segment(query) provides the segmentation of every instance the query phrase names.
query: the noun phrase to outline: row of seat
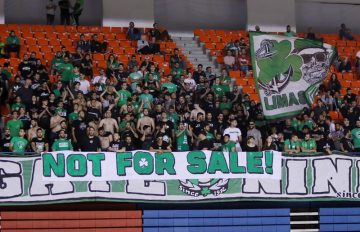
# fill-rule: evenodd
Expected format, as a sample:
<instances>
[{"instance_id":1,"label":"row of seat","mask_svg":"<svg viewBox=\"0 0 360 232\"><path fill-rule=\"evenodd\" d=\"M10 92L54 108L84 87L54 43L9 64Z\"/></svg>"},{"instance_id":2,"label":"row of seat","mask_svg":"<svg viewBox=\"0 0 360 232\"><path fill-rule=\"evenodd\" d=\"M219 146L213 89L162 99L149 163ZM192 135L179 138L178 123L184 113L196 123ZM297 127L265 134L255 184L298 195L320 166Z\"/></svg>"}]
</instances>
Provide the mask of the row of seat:
<instances>
[{"instance_id":1,"label":"row of seat","mask_svg":"<svg viewBox=\"0 0 360 232\"><path fill-rule=\"evenodd\" d=\"M360 208L322 208L319 210L320 220L319 222L320 226L320 231L335 231L339 232L344 231L360 231Z\"/></svg>"},{"instance_id":2,"label":"row of seat","mask_svg":"<svg viewBox=\"0 0 360 232\"><path fill-rule=\"evenodd\" d=\"M290 231L290 225L280 225L278 226L222 226L216 227L218 226L198 227L165 227L161 228L153 227L145 227L143 228L143 232L232 232L236 231L247 232L286 232Z\"/></svg>"}]
</instances>

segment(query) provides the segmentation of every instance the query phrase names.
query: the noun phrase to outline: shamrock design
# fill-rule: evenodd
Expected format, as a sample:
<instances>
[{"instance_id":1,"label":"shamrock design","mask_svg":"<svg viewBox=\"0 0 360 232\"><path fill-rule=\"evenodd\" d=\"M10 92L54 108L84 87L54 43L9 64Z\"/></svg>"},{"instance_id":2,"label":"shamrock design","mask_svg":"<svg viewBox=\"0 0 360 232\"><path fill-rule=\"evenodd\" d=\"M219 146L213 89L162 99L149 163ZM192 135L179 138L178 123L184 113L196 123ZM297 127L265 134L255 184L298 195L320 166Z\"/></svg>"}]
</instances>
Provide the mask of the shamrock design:
<instances>
[{"instance_id":1,"label":"shamrock design","mask_svg":"<svg viewBox=\"0 0 360 232\"><path fill-rule=\"evenodd\" d=\"M139 165L142 169L143 168L148 166L148 160L147 162L146 158L141 158L141 160L139 161Z\"/></svg>"},{"instance_id":2,"label":"shamrock design","mask_svg":"<svg viewBox=\"0 0 360 232\"><path fill-rule=\"evenodd\" d=\"M291 53L291 42L287 40L280 41L280 42L273 40L271 42L273 46L270 48L270 52L274 54L270 57L257 59L257 62L260 70L258 78L263 83L269 83L273 78L278 77L287 72L291 66L292 71L292 75L290 77L290 81L297 81L301 79L302 75L301 69L302 63L302 59L299 55Z\"/></svg>"}]
</instances>

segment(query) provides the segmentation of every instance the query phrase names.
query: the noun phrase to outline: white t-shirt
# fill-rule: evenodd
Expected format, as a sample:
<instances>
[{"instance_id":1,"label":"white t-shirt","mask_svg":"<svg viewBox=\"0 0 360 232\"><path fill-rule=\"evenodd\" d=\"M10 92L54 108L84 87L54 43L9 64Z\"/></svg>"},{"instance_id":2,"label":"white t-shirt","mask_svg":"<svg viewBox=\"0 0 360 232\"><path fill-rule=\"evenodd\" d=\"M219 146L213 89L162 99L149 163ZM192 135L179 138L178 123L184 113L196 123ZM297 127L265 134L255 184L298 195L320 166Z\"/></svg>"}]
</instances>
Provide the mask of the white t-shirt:
<instances>
[{"instance_id":1,"label":"white t-shirt","mask_svg":"<svg viewBox=\"0 0 360 232\"><path fill-rule=\"evenodd\" d=\"M225 56L224 59L224 64L229 65L234 65L235 63L235 58L232 56Z\"/></svg>"},{"instance_id":2,"label":"white t-shirt","mask_svg":"<svg viewBox=\"0 0 360 232\"><path fill-rule=\"evenodd\" d=\"M79 90L83 92L83 94L87 94L88 92L88 88L90 88L90 84L88 80L85 79L80 81L80 85Z\"/></svg>"},{"instance_id":3,"label":"white t-shirt","mask_svg":"<svg viewBox=\"0 0 360 232\"><path fill-rule=\"evenodd\" d=\"M242 134L240 129L238 128L233 128L229 127L225 129L223 135L228 134L230 136L230 140L235 142L237 143L239 142L239 138L241 135Z\"/></svg>"},{"instance_id":4,"label":"white t-shirt","mask_svg":"<svg viewBox=\"0 0 360 232\"><path fill-rule=\"evenodd\" d=\"M46 6L46 14L53 15L55 15L56 5L54 2L49 1L47 5ZM48 8L48 7L53 7L49 9Z\"/></svg>"},{"instance_id":5,"label":"white t-shirt","mask_svg":"<svg viewBox=\"0 0 360 232\"><path fill-rule=\"evenodd\" d=\"M105 75L103 76L97 76L93 78L92 83L95 84L99 83L102 84L106 84L107 77ZM99 90L102 91L103 91L102 87L100 85Z\"/></svg>"},{"instance_id":6,"label":"white t-shirt","mask_svg":"<svg viewBox=\"0 0 360 232\"><path fill-rule=\"evenodd\" d=\"M196 87L196 83L194 79L190 78L186 78L185 80L184 78L184 83L189 84L190 85L190 89L194 89Z\"/></svg>"}]
</instances>

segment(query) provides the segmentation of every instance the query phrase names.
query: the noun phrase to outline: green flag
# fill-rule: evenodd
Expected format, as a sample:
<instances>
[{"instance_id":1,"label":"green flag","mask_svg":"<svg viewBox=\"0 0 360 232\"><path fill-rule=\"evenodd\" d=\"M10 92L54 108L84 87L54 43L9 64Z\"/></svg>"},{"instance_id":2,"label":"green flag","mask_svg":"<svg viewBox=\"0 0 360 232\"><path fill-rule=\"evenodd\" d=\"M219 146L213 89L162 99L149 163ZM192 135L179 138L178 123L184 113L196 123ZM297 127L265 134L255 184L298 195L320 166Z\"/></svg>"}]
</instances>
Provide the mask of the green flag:
<instances>
[{"instance_id":1,"label":"green flag","mask_svg":"<svg viewBox=\"0 0 360 232\"><path fill-rule=\"evenodd\" d=\"M311 107L319 86L326 77L331 64L336 52L335 47L318 41L310 40L294 37L290 37L260 33L250 32L251 53L254 76L258 93L261 99L264 115L266 119L271 120L295 116L302 112L304 108Z\"/></svg>"}]
</instances>

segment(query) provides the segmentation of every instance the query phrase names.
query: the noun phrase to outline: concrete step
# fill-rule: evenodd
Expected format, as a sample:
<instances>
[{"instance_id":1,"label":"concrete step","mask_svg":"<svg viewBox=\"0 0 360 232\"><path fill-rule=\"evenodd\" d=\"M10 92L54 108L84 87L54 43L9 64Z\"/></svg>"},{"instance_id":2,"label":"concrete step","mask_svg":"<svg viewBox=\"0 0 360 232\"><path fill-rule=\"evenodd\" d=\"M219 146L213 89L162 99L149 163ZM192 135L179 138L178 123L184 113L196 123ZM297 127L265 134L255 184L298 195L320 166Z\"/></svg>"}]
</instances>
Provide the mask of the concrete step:
<instances>
[{"instance_id":1,"label":"concrete step","mask_svg":"<svg viewBox=\"0 0 360 232\"><path fill-rule=\"evenodd\" d=\"M195 53L191 53L187 55L189 58L208 58L209 60L209 56L205 54L195 54L197 53L193 54Z\"/></svg>"},{"instance_id":2,"label":"concrete step","mask_svg":"<svg viewBox=\"0 0 360 232\"><path fill-rule=\"evenodd\" d=\"M195 38L193 37L172 37L172 38L174 42L181 41L195 41Z\"/></svg>"},{"instance_id":3,"label":"concrete step","mask_svg":"<svg viewBox=\"0 0 360 232\"><path fill-rule=\"evenodd\" d=\"M198 44L196 43L186 43L180 42L182 43L177 43L177 47L178 46L182 48L199 48Z\"/></svg>"},{"instance_id":4,"label":"concrete step","mask_svg":"<svg viewBox=\"0 0 360 232\"><path fill-rule=\"evenodd\" d=\"M197 55L195 56L202 55L206 55L203 50L194 50L188 49L190 50L182 50L183 54L187 55L185 56L194 55L194 56Z\"/></svg>"}]
</instances>

